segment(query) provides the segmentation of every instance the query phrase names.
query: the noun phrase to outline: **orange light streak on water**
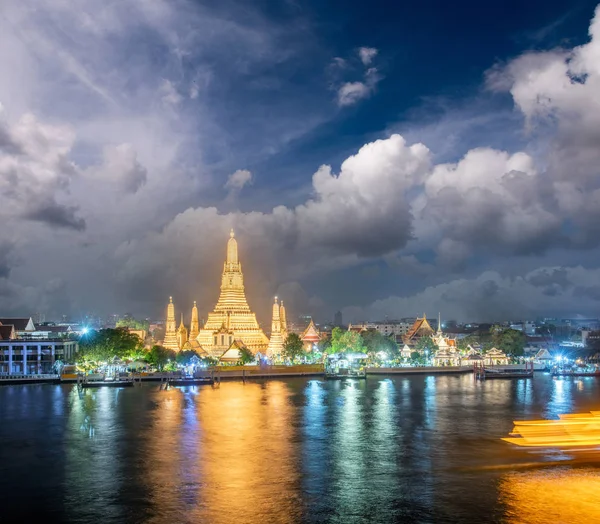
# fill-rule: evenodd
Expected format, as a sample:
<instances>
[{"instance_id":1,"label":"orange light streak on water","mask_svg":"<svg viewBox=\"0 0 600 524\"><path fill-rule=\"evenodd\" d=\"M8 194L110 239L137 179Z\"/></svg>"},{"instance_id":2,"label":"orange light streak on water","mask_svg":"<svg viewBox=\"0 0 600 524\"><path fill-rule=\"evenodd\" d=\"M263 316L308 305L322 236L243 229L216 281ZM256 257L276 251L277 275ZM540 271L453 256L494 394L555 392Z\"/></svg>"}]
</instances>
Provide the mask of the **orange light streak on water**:
<instances>
[{"instance_id":1,"label":"orange light streak on water","mask_svg":"<svg viewBox=\"0 0 600 524\"><path fill-rule=\"evenodd\" d=\"M555 447L559 448L570 447L591 447L600 446L600 411L595 411L585 414L571 414L559 415L559 420L514 421L515 426L512 433L513 437L504 438L501 440L523 447Z\"/></svg>"}]
</instances>

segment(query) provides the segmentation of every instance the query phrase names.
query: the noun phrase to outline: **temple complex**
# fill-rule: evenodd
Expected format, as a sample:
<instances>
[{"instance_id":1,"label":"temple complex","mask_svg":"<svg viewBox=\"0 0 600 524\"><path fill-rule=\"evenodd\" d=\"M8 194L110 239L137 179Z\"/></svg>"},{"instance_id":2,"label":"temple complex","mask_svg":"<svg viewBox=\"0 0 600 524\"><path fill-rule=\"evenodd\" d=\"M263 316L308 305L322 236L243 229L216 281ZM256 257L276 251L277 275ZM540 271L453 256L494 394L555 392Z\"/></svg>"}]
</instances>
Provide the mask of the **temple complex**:
<instances>
[{"instance_id":1,"label":"temple complex","mask_svg":"<svg viewBox=\"0 0 600 524\"><path fill-rule=\"evenodd\" d=\"M436 334L431 338L438 348L434 354L432 361L435 366L460 365L461 357L457 347L456 340L445 336L442 331L441 326L441 317L438 320L438 328Z\"/></svg>"},{"instance_id":2,"label":"temple complex","mask_svg":"<svg viewBox=\"0 0 600 524\"><path fill-rule=\"evenodd\" d=\"M214 310L208 314L208 318L204 327L200 330L196 339L203 350L211 356L220 358L229 348L235 340L239 340L254 353L260 352L264 354L269 344L269 340L259 326L255 314L251 311L246 299L241 264L238 259L238 246L232 229L227 247L227 256L224 266L222 275L220 296Z\"/></svg>"}]
</instances>

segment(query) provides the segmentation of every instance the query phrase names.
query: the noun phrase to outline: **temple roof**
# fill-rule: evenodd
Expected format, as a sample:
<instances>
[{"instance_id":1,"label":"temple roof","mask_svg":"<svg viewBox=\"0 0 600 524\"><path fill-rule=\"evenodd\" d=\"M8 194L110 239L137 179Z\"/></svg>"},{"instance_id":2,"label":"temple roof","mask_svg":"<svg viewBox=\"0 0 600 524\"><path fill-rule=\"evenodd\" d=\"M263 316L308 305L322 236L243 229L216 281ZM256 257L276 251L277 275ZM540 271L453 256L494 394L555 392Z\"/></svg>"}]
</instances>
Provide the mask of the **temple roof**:
<instances>
[{"instance_id":1,"label":"temple roof","mask_svg":"<svg viewBox=\"0 0 600 524\"><path fill-rule=\"evenodd\" d=\"M425 315L421 318L417 318L413 325L405 336L404 339L405 342L409 342L415 337L430 336L434 334L434 331L427 320Z\"/></svg>"},{"instance_id":2,"label":"temple roof","mask_svg":"<svg viewBox=\"0 0 600 524\"><path fill-rule=\"evenodd\" d=\"M10 340L15 338L14 328L13 325L0 325L0 340Z\"/></svg>"},{"instance_id":3,"label":"temple roof","mask_svg":"<svg viewBox=\"0 0 600 524\"><path fill-rule=\"evenodd\" d=\"M31 317L26 318L0 318L0 325L13 325L16 331L35 331L35 326L33 322Z\"/></svg>"},{"instance_id":4,"label":"temple roof","mask_svg":"<svg viewBox=\"0 0 600 524\"><path fill-rule=\"evenodd\" d=\"M321 337L312 319L300 338L305 342L319 342Z\"/></svg>"}]
</instances>

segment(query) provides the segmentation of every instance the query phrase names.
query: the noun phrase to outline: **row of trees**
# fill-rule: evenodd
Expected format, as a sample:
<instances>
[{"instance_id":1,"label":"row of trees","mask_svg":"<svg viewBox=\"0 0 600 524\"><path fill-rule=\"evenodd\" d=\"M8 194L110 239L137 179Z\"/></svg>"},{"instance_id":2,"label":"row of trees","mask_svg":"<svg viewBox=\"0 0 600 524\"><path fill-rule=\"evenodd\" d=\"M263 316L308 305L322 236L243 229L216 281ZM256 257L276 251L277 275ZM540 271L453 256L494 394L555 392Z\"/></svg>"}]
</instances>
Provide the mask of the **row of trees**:
<instances>
[{"instance_id":1,"label":"row of trees","mask_svg":"<svg viewBox=\"0 0 600 524\"><path fill-rule=\"evenodd\" d=\"M96 368L103 363L111 363L117 361L135 361L148 363L159 370L174 368L176 363L185 365L189 364L190 360L195 356L209 364L213 363L212 359L201 357L194 351L190 350L177 352L155 344L150 350L146 350L142 342L137 335L129 332L126 328L120 327L114 329L102 329L98 331L92 331L80 338L80 349L77 355L77 364L86 369Z\"/></svg>"}]
</instances>

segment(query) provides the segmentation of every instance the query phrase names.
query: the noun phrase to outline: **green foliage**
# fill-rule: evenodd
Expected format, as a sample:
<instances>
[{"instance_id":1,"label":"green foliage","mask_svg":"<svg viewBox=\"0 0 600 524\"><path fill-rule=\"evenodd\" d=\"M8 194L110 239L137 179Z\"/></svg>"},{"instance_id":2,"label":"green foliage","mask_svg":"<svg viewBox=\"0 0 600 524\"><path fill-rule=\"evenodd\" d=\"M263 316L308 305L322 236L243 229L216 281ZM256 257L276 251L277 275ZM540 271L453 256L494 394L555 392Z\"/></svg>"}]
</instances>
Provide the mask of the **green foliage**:
<instances>
[{"instance_id":1,"label":"green foliage","mask_svg":"<svg viewBox=\"0 0 600 524\"><path fill-rule=\"evenodd\" d=\"M300 336L295 333L289 333L283 345L283 349L282 356L293 361L294 359L299 358L305 355L304 346Z\"/></svg>"},{"instance_id":2,"label":"green foliage","mask_svg":"<svg viewBox=\"0 0 600 524\"><path fill-rule=\"evenodd\" d=\"M255 357L251 350L246 347L243 347L239 350L240 354L240 359L239 361L241 365L244 365L249 364L255 361Z\"/></svg>"},{"instance_id":3,"label":"green foliage","mask_svg":"<svg viewBox=\"0 0 600 524\"><path fill-rule=\"evenodd\" d=\"M181 351L176 354L176 361L178 364L185 365L189 365L189 364L191 360L194 356L200 358L196 351L192 350L183 350L185 351Z\"/></svg>"},{"instance_id":4,"label":"green foliage","mask_svg":"<svg viewBox=\"0 0 600 524\"><path fill-rule=\"evenodd\" d=\"M319 341L317 345L318 349L319 352L324 354L330 352L331 344L331 338L327 337L324 337Z\"/></svg>"},{"instance_id":5,"label":"green foliage","mask_svg":"<svg viewBox=\"0 0 600 524\"><path fill-rule=\"evenodd\" d=\"M118 328L128 328L136 330L144 330L147 332L149 328L149 323L146 321L139 321L135 319L131 318L124 318L117 321L116 326Z\"/></svg>"},{"instance_id":6,"label":"green foliage","mask_svg":"<svg viewBox=\"0 0 600 524\"><path fill-rule=\"evenodd\" d=\"M414 351L411 354L409 361L413 366L422 365L426 365L427 363L427 358L424 352Z\"/></svg>"},{"instance_id":7,"label":"green foliage","mask_svg":"<svg viewBox=\"0 0 600 524\"><path fill-rule=\"evenodd\" d=\"M160 371L164 370L167 365L170 361L175 362L176 358L176 352L158 345L154 345L148 353L147 356L147 361L152 365L158 370Z\"/></svg>"},{"instance_id":8,"label":"green foliage","mask_svg":"<svg viewBox=\"0 0 600 524\"><path fill-rule=\"evenodd\" d=\"M351 352L365 352L366 348L364 345L362 337L358 332L343 330L337 327L333 329L331 339L331 345L325 352L329 354Z\"/></svg>"},{"instance_id":9,"label":"green foliage","mask_svg":"<svg viewBox=\"0 0 600 524\"><path fill-rule=\"evenodd\" d=\"M383 352L387 354L388 358L392 359L399 356L399 349L398 345L392 337L387 337L377 331L368 331L362 335L363 342L368 354L375 355L380 352Z\"/></svg>"},{"instance_id":10,"label":"green foliage","mask_svg":"<svg viewBox=\"0 0 600 524\"><path fill-rule=\"evenodd\" d=\"M499 326L494 326L490 329L492 337L492 344L508 355L513 356L522 356L524 353L524 349L526 342L526 336L523 332L509 328L503 329Z\"/></svg>"},{"instance_id":11,"label":"green foliage","mask_svg":"<svg viewBox=\"0 0 600 524\"><path fill-rule=\"evenodd\" d=\"M480 339L477 335L473 334L470 334L465 337L457 340L457 345L458 349L463 350L467 350L467 349L469 345L474 346L480 344Z\"/></svg>"},{"instance_id":12,"label":"green foliage","mask_svg":"<svg viewBox=\"0 0 600 524\"><path fill-rule=\"evenodd\" d=\"M125 329L121 328L114 329L103 329L99 331L94 331L85 335L80 338L80 351L78 355L78 363L84 364L90 366L104 362L114 361L115 359L122 360L133 360L137 359L144 354L143 349L143 345L137 335L130 333Z\"/></svg>"},{"instance_id":13,"label":"green foliage","mask_svg":"<svg viewBox=\"0 0 600 524\"><path fill-rule=\"evenodd\" d=\"M423 353L427 350L430 354L438 349L438 348L431 336L424 336L419 338L414 348L421 353Z\"/></svg>"}]
</instances>

